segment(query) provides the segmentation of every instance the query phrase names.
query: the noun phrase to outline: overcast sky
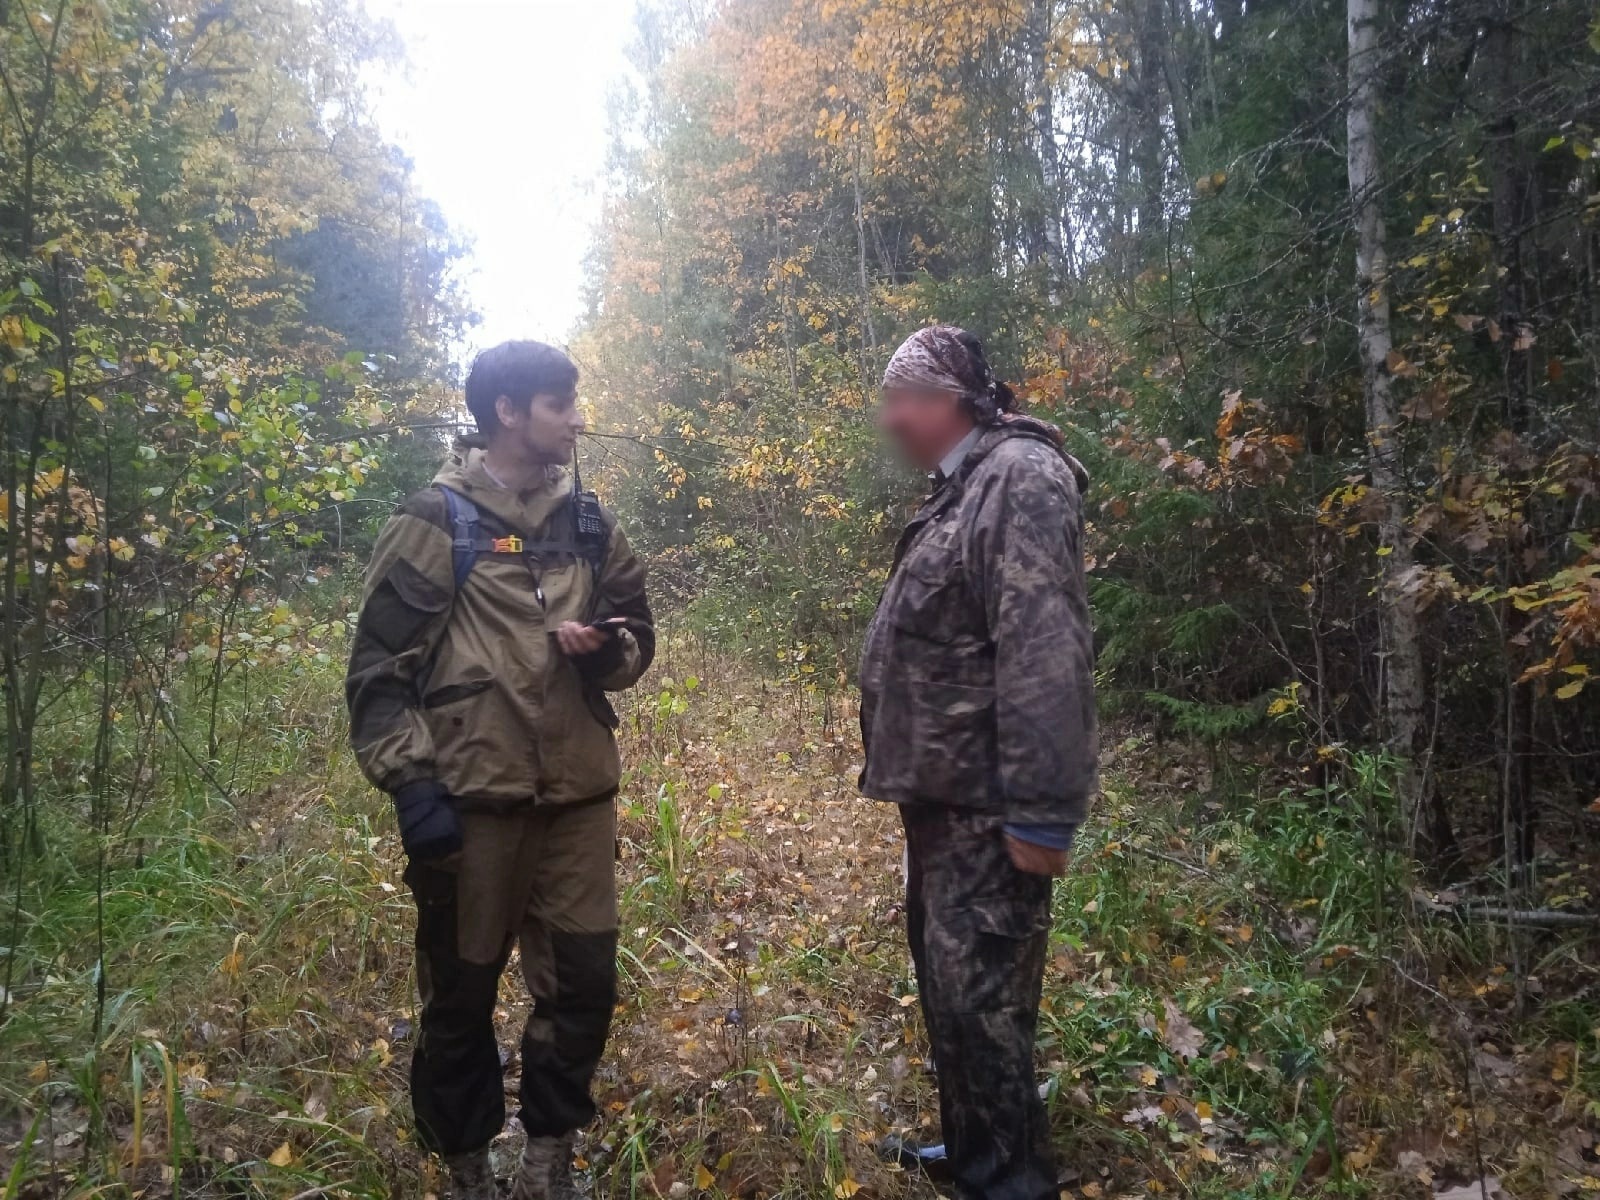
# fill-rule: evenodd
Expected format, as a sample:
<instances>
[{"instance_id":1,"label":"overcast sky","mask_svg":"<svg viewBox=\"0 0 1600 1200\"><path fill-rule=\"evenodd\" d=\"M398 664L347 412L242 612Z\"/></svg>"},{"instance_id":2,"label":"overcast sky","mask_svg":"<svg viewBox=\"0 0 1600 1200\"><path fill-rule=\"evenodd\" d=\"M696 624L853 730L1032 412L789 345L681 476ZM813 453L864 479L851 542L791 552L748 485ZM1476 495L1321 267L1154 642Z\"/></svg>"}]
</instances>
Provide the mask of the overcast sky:
<instances>
[{"instance_id":1,"label":"overcast sky","mask_svg":"<svg viewBox=\"0 0 1600 1200\"><path fill-rule=\"evenodd\" d=\"M370 12L393 20L407 46L409 66L376 79L372 98L386 134L414 158L419 191L439 203L451 224L475 243L466 278L471 299L483 318L468 350L517 336L563 341L581 311L582 268L599 202L599 178L607 149L607 96L625 65L625 50L632 36L632 0L365 0Z\"/></svg>"}]
</instances>

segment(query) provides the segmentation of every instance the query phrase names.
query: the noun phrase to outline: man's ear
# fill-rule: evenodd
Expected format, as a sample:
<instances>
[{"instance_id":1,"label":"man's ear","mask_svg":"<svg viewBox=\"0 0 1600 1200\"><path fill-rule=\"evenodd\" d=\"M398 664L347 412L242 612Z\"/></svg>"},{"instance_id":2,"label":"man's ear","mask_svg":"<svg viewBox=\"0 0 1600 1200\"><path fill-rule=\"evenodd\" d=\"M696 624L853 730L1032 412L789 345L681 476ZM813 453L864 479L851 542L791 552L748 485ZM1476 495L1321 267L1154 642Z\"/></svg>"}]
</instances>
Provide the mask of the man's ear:
<instances>
[{"instance_id":1,"label":"man's ear","mask_svg":"<svg viewBox=\"0 0 1600 1200\"><path fill-rule=\"evenodd\" d=\"M523 414L509 397L501 394L495 401L495 410L500 425L504 428L514 428L519 424Z\"/></svg>"}]
</instances>

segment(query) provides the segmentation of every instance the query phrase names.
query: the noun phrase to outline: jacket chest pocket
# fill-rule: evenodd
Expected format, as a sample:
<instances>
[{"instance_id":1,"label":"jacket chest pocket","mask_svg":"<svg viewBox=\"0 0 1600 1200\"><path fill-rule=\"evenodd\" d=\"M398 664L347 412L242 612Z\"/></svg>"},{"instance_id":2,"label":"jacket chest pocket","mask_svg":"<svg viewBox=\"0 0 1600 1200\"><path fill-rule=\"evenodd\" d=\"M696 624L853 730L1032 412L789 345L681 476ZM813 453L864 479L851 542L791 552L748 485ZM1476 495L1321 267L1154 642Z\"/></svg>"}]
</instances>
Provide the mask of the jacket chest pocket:
<instances>
[{"instance_id":1,"label":"jacket chest pocket","mask_svg":"<svg viewBox=\"0 0 1600 1200\"><path fill-rule=\"evenodd\" d=\"M899 630L926 641L945 644L985 637L985 621L981 605L967 586L962 553L952 530L936 526L928 530L909 550L899 568L893 604L886 617Z\"/></svg>"}]
</instances>

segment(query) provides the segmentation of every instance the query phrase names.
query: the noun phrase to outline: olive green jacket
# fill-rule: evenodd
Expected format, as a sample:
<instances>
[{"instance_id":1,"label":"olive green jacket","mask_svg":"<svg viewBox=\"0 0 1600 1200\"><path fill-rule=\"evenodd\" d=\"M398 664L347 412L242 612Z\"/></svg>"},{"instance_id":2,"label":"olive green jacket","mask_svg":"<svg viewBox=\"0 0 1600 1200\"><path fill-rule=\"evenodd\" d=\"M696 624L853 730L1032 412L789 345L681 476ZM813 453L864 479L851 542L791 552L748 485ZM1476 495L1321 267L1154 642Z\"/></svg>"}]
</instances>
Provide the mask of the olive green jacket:
<instances>
[{"instance_id":1,"label":"olive green jacket","mask_svg":"<svg viewBox=\"0 0 1600 1200\"><path fill-rule=\"evenodd\" d=\"M541 487L519 493L502 488L484 471L482 450L463 442L435 479L478 507L483 534L547 544L539 553L483 552L458 592L455 583L451 524L445 495L437 486L412 495L384 527L368 570L346 681L353 747L370 782L389 793L418 780L440 782L463 808L502 809L532 802L559 805L614 793L622 772L614 732L618 720L604 694L635 684L654 656L654 630L645 591L645 571L609 512L601 511L606 541L598 572L581 553L550 551L549 543L571 542L573 525L572 475L558 468ZM563 621L586 621L626 617L626 626L605 649L578 660L562 654L552 633Z\"/></svg>"}]
</instances>

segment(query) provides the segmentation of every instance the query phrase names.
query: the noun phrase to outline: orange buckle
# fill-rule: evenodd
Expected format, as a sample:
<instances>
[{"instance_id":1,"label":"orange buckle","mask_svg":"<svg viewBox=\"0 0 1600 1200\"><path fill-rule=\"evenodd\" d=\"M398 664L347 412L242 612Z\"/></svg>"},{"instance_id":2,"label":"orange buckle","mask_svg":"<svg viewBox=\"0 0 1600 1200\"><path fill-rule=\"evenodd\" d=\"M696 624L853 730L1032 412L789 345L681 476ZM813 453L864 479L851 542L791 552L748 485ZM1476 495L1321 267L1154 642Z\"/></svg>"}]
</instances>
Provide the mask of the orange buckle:
<instances>
[{"instance_id":1,"label":"orange buckle","mask_svg":"<svg viewBox=\"0 0 1600 1200\"><path fill-rule=\"evenodd\" d=\"M494 553L520 554L523 550L523 541L518 535L505 536L493 539L493 549Z\"/></svg>"}]
</instances>

